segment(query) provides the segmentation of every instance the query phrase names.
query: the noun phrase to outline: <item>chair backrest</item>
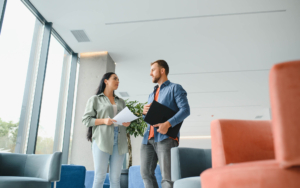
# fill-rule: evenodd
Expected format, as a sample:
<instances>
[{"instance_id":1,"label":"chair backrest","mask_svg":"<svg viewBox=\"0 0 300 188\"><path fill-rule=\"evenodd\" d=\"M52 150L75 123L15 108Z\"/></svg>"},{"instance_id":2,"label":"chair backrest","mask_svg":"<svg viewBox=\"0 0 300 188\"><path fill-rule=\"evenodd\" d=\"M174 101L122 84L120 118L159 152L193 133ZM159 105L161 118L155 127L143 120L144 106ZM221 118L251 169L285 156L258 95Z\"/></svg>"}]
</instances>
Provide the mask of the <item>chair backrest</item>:
<instances>
[{"instance_id":1,"label":"chair backrest","mask_svg":"<svg viewBox=\"0 0 300 188\"><path fill-rule=\"evenodd\" d=\"M286 168L294 166L300 166L300 61L293 61L291 62L283 63L274 65L270 73L270 92L271 98L272 120L273 131L274 137L275 155L276 159L280 164L281 168Z\"/></svg>"},{"instance_id":2,"label":"chair backrest","mask_svg":"<svg viewBox=\"0 0 300 188\"><path fill-rule=\"evenodd\" d=\"M94 175L94 171L86 171L85 182L85 188L92 188L93 187Z\"/></svg>"},{"instance_id":3,"label":"chair backrest","mask_svg":"<svg viewBox=\"0 0 300 188\"><path fill-rule=\"evenodd\" d=\"M60 181L56 183L56 188L85 188L85 183L86 169L84 166L74 165L61 165L61 176ZM54 187L52 183L52 188Z\"/></svg>"},{"instance_id":4,"label":"chair backrest","mask_svg":"<svg viewBox=\"0 0 300 188\"><path fill-rule=\"evenodd\" d=\"M213 168L220 167L233 163L237 163L255 161L264 160L275 159L274 152L273 136L272 131L272 126L271 121L264 121L242 120L215 120L211 122L212 150L212 164Z\"/></svg>"},{"instance_id":5,"label":"chair backrest","mask_svg":"<svg viewBox=\"0 0 300 188\"><path fill-rule=\"evenodd\" d=\"M85 184L85 188L91 188L93 187L94 175L94 171L86 171ZM108 187L109 187L110 182L109 181L109 173L106 174L106 179L105 179L103 188Z\"/></svg>"},{"instance_id":6,"label":"chair backrest","mask_svg":"<svg viewBox=\"0 0 300 188\"><path fill-rule=\"evenodd\" d=\"M188 148L182 147L173 147L171 150L171 177L172 181L175 181L184 178L198 176L204 171L207 169L212 167L211 150L211 149Z\"/></svg>"},{"instance_id":7,"label":"chair backrest","mask_svg":"<svg viewBox=\"0 0 300 188\"><path fill-rule=\"evenodd\" d=\"M33 154L26 154L4 153L0 153L0 176L17 176L32 177L41 178L47 181L58 181L60 177L61 164L61 160L62 152L56 152L52 154L37 155Z\"/></svg>"},{"instance_id":8,"label":"chair backrest","mask_svg":"<svg viewBox=\"0 0 300 188\"><path fill-rule=\"evenodd\" d=\"M143 180L141 176L140 170L140 166L132 166L129 168L128 179L128 187L133 188L144 188L144 185ZM159 188L161 188L161 184L162 178L161 172L159 166L158 164L155 170L155 175Z\"/></svg>"},{"instance_id":9,"label":"chair backrest","mask_svg":"<svg viewBox=\"0 0 300 188\"><path fill-rule=\"evenodd\" d=\"M25 166L27 158L27 155L22 154L8 153L0 153L0 176L24 176Z\"/></svg>"}]
</instances>

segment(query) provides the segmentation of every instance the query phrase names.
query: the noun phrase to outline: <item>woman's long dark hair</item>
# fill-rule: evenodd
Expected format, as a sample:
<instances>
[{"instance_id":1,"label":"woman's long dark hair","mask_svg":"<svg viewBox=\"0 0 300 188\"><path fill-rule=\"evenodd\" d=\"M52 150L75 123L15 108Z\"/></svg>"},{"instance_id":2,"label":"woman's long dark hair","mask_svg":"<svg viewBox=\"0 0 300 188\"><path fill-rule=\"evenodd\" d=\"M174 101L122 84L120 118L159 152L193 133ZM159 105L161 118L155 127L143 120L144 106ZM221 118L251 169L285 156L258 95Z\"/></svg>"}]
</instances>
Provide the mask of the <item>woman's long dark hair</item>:
<instances>
[{"instance_id":1,"label":"woman's long dark hair","mask_svg":"<svg viewBox=\"0 0 300 188\"><path fill-rule=\"evenodd\" d=\"M108 79L112 76L110 75L116 74L112 72L107 72L109 73L104 74L101 80L98 88L97 89L96 95L98 95L102 93L103 92L104 92L106 85L104 82L105 78L106 80L110 80ZM87 137L88 141L92 142L92 127L89 127L87 134Z\"/></svg>"}]
</instances>

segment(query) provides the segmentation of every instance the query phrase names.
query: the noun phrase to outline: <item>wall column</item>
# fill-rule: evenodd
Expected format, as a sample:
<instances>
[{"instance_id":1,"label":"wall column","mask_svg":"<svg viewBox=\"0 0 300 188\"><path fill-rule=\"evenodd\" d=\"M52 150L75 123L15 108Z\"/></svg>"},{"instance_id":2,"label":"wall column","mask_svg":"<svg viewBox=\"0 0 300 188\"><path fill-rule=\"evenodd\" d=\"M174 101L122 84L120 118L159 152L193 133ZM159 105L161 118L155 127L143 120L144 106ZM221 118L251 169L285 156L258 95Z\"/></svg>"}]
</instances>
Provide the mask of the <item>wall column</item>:
<instances>
[{"instance_id":1,"label":"wall column","mask_svg":"<svg viewBox=\"0 0 300 188\"><path fill-rule=\"evenodd\" d=\"M95 94L103 75L107 72L115 72L115 63L107 52L97 52L93 53L84 53L80 54L80 65L78 79L77 94L75 110L74 126L72 140L71 149L70 164L81 165L85 166L87 170L94 170L93 159L92 155L91 142L87 141L86 135L88 128L82 124L82 118L85 108L87 101L91 96Z\"/></svg>"}]
</instances>

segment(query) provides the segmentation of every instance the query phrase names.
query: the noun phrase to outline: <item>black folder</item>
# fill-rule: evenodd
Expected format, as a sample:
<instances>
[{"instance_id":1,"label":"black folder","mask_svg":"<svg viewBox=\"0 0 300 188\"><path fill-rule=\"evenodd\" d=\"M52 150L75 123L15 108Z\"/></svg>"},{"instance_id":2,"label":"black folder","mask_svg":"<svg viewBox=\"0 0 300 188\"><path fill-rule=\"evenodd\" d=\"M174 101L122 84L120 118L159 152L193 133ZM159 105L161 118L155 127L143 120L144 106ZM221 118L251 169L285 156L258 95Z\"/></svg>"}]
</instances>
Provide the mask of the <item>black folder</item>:
<instances>
[{"instance_id":1,"label":"black folder","mask_svg":"<svg viewBox=\"0 0 300 188\"><path fill-rule=\"evenodd\" d=\"M176 114L176 112L171 109L170 108L163 105L154 100L151 105L146 115L144 120L151 125L155 125L157 124L166 122L168 120ZM167 133L165 134L173 138L176 138L183 122L180 123L175 126L169 128Z\"/></svg>"}]
</instances>

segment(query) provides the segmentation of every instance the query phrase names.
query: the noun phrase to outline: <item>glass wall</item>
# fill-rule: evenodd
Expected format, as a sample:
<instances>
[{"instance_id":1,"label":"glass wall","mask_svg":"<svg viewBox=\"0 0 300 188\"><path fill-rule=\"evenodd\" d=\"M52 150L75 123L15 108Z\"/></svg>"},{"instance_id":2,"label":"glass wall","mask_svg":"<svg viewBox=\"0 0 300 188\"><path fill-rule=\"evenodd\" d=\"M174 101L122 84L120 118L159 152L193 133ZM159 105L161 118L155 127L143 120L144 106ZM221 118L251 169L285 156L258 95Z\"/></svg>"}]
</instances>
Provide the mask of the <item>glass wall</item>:
<instances>
[{"instance_id":1,"label":"glass wall","mask_svg":"<svg viewBox=\"0 0 300 188\"><path fill-rule=\"evenodd\" d=\"M75 63L77 56L72 50L52 27L53 24L48 22L31 3L30 1L9 0L6 5L2 28L0 35L0 84L1 88L0 93L0 152L6 152L46 154L50 154L56 151L61 151L65 140L65 145L69 145L70 138L64 138L64 134L69 137L69 132L64 133L67 121L67 131L70 131L71 122L72 116L66 117L67 111L71 115L73 103L67 102L74 99L72 93L68 93L69 83L72 83L71 90L73 93L75 78L75 69L72 65L74 73L71 74L71 61L73 59ZM64 158L65 164L68 158ZM63 150L67 152L69 148Z\"/></svg>"},{"instance_id":2,"label":"glass wall","mask_svg":"<svg viewBox=\"0 0 300 188\"><path fill-rule=\"evenodd\" d=\"M62 137L62 133L64 125L64 121L66 106L66 100L65 98L67 91L65 91L68 85L63 81L68 80L68 77L70 69L69 63L70 65L70 56L56 39L52 34L50 41L49 51L47 65L43 94L42 101L40 117L38 134L36 146L36 154L49 154L53 153L53 150L61 151ZM55 146L55 137L57 140L57 146Z\"/></svg>"},{"instance_id":3,"label":"glass wall","mask_svg":"<svg viewBox=\"0 0 300 188\"><path fill-rule=\"evenodd\" d=\"M1 88L0 97L0 152L14 152L18 130L18 127L22 104L23 97L28 65L33 37L36 18L24 5L21 1L13 0L15 1L9 0L7 3L0 38L0 84Z\"/></svg>"}]
</instances>

